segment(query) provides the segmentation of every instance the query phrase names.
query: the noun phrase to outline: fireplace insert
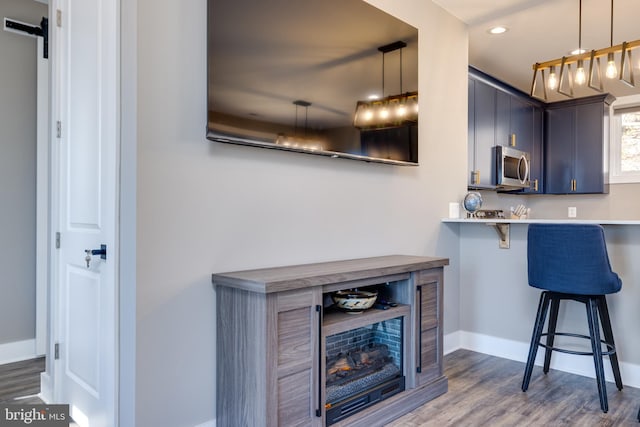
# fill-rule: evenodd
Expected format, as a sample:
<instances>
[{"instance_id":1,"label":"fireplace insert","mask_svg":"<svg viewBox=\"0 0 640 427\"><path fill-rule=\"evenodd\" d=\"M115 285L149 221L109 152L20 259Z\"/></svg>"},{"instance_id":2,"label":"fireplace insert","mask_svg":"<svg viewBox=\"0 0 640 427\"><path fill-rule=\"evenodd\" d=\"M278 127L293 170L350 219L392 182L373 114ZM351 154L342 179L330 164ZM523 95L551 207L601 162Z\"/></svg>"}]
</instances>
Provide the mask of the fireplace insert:
<instances>
[{"instance_id":1,"label":"fireplace insert","mask_svg":"<svg viewBox=\"0 0 640 427\"><path fill-rule=\"evenodd\" d=\"M326 408L326 426L330 425L404 390L405 386L405 378L403 372L403 328L404 316L378 322L326 337L326 382L325 386Z\"/></svg>"}]
</instances>

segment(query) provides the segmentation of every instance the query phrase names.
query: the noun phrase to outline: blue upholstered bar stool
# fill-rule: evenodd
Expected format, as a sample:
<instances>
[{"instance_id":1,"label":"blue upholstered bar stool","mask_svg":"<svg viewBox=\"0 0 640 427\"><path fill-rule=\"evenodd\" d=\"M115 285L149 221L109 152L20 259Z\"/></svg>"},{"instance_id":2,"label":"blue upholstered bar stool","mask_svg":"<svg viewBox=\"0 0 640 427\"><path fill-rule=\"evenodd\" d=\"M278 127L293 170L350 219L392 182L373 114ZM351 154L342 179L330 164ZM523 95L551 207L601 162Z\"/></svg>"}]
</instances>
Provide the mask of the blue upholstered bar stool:
<instances>
[{"instance_id":1,"label":"blue upholstered bar stool","mask_svg":"<svg viewBox=\"0 0 640 427\"><path fill-rule=\"evenodd\" d=\"M621 288L621 280L611 269L605 241L603 228L598 225L568 224L530 224L528 231L528 277L529 285L543 290L538 308L522 385L523 392L528 389L538 346L545 347L544 374L548 373L552 350L572 354L593 356L601 409L605 414L608 410L608 405L603 366L603 355L609 356L617 388L621 390L622 384L614 340L605 295L618 292ZM574 300L585 304L590 336L556 331L559 306L561 300ZM590 339L592 352L575 351L554 347L554 336L567 336ZM547 332L543 333L546 315L550 311ZM599 319L602 325L604 340L601 340ZM603 343L607 347L605 352L602 348ZM545 336L545 342L540 341Z\"/></svg>"}]
</instances>

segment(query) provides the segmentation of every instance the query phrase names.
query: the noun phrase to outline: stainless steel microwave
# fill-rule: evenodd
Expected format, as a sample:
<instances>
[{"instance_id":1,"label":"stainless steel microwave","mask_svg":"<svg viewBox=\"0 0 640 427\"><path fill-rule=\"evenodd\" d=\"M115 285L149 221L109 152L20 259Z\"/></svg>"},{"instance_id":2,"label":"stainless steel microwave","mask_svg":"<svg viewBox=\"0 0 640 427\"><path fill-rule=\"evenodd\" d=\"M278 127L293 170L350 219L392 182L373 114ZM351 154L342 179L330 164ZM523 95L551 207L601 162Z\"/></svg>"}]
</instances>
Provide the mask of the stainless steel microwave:
<instances>
[{"instance_id":1,"label":"stainless steel microwave","mask_svg":"<svg viewBox=\"0 0 640 427\"><path fill-rule=\"evenodd\" d=\"M530 184L530 154L513 148L501 146L495 146L496 176L496 186L504 188L529 188Z\"/></svg>"}]
</instances>

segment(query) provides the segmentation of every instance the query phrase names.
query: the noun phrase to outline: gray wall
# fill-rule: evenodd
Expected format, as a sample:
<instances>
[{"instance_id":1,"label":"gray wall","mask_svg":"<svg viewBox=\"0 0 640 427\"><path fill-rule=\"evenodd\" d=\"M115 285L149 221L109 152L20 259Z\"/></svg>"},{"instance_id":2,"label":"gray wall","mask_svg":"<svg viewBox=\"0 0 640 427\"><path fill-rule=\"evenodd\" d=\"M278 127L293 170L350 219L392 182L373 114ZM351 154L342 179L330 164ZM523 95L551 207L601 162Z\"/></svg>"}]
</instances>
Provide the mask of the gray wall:
<instances>
[{"instance_id":1,"label":"gray wall","mask_svg":"<svg viewBox=\"0 0 640 427\"><path fill-rule=\"evenodd\" d=\"M460 285L460 330L511 341L528 345L530 338L540 291L528 286L527 275L526 224L511 225L511 249L498 249L497 233L490 227L478 224L449 224L450 229L459 231L461 250ZM620 275L623 285L621 292L608 297L609 309L620 360L628 366L622 368L623 380L627 385L639 386L640 345L637 328L640 323L640 311L637 304L640 299L640 263L640 228L636 225L605 225L605 232L612 268ZM640 190L640 184L612 184L608 195L516 196L500 195L490 192L483 192L484 207L506 209L521 202L532 207L532 218L567 218L567 206L577 206L578 219L613 219L640 220L640 208L637 195ZM583 304L569 303L562 310L559 320L558 330L584 333L588 332ZM526 348L521 357L526 358ZM502 349L494 349L498 354Z\"/></svg>"},{"instance_id":2,"label":"gray wall","mask_svg":"<svg viewBox=\"0 0 640 427\"><path fill-rule=\"evenodd\" d=\"M36 39L0 30L0 224L0 296L0 344L31 339L35 338L35 251L36 143ZM0 19L7 17L24 22L38 24L43 16L47 16L47 5L33 1L19 0L1 0L0 5Z\"/></svg>"},{"instance_id":3,"label":"gray wall","mask_svg":"<svg viewBox=\"0 0 640 427\"><path fill-rule=\"evenodd\" d=\"M445 269L445 331L459 330L458 243L455 232L439 222L448 212L448 202L460 199L466 191L467 81L467 27L428 0L380 0L370 1L419 28L421 113L419 167L398 167L208 142L204 137L206 120L206 1L137 0L137 27L123 43L137 44L137 106L135 117L137 121L136 342L136 426L193 426L215 418L215 315L210 273L224 271L400 253L451 257L451 266Z\"/></svg>"}]
</instances>

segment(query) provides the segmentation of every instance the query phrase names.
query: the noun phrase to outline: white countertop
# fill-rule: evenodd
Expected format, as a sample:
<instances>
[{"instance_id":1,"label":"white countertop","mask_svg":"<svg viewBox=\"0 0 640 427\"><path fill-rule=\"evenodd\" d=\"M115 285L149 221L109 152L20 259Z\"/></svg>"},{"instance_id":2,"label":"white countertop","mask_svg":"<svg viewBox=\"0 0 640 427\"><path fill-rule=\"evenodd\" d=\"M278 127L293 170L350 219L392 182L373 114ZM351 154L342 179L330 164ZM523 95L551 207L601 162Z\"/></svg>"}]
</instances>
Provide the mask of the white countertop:
<instances>
[{"instance_id":1,"label":"white countertop","mask_svg":"<svg viewBox=\"0 0 640 427\"><path fill-rule=\"evenodd\" d=\"M640 220L618 220L608 219L604 220L594 219L518 219L501 218L485 219L461 218L455 219L445 218L441 222L448 223L462 223L497 224L501 223L510 224L520 224L543 223L582 224L620 225L640 225Z\"/></svg>"}]
</instances>

